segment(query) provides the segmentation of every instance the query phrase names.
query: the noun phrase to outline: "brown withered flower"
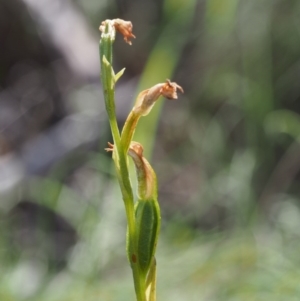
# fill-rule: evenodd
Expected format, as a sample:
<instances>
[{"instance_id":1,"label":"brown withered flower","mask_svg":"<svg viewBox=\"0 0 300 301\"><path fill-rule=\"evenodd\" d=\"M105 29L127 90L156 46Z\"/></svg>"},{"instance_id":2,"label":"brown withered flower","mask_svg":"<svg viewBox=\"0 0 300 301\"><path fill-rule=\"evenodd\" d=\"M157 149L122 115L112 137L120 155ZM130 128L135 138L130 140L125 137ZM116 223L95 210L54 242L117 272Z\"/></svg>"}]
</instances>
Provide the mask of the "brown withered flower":
<instances>
[{"instance_id":1,"label":"brown withered flower","mask_svg":"<svg viewBox=\"0 0 300 301\"><path fill-rule=\"evenodd\" d=\"M156 101L160 96L163 96L169 99L176 99L178 98L177 94L177 90L181 92L182 93L184 92L183 88L174 82L171 82L168 78L165 83L161 83L154 86L149 89L143 91L138 95L135 106L133 110L136 113L144 116L148 114L152 108Z\"/></svg>"},{"instance_id":2,"label":"brown withered flower","mask_svg":"<svg viewBox=\"0 0 300 301\"><path fill-rule=\"evenodd\" d=\"M132 44L130 40L128 39L132 38L136 38L134 34L132 32L133 25L132 24L130 21L125 21L121 19L114 19L113 22L114 25L116 30L121 33L124 37L125 42L129 44L130 45Z\"/></svg>"},{"instance_id":3,"label":"brown withered flower","mask_svg":"<svg viewBox=\"0 0 300 301\"><path fill-rule=\"evenodd\" d=\"M150 164L143 155L143 146L139 143L131 140L130 146L128 150L128 154L133 160L135 166L138 182L138 197L145 200L157 196L156 176Z\"/></svg>"},{"instance_id":4,"label":"brown withered flower","mask_svg":"<svg viewBox=\"0 0 300 301\"><path fill-rule=\"evenodd\" d=\"M178 98L177 93L177 88L181 93L185 93L184 92L183 88L176 83L175 82L171 82L168 78L166 81L166 82L162 88L161 91L162 96L163 96L169 99L176 99Z\"/></svg>"},{"instance_id":5,"label":"brown withered flower","mask_svg":"<svg viewBox=\"0 0 300 301\"><path fill-rule=\"evenodd\" d=\"M133 26L131 22L120 19L115 19L111 20L106 20L102 22L99 28L100 32L104 32L106 22L111 22L117 31L123 35L125 42L131 45L132 43L130 40L130 38L136 38L132 31Z\"/></svg>"},{"instance_id":6,"label":"brown withered flower","mask_svg":"<svg viewBox=\"0 0 300 301\"><path fill-rule=\"evenodd\" d=\"M150 164L143 155L143 146L139 143L134 141L130 141L130 146L128 150L128 154L133 160L135 166L138 182L138 197L142 199L147 199L152 197L157 194L156 187L156 176ZM104 148L108 152L114 152L114 145L108 141L108 148Z\"/></svg>"}]
</instances>

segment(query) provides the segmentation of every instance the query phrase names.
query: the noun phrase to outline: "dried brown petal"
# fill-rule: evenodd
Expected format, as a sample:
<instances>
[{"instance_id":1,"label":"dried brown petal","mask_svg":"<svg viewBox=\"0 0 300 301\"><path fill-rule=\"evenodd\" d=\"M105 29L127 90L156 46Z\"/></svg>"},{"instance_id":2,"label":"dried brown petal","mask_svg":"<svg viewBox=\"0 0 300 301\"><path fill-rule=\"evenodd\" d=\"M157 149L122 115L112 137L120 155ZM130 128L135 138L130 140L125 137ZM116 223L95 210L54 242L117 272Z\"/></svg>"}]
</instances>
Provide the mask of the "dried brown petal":
<instances>
[{"instance_id":1,"label":"dried brown petal","mask_svg":"<svg viewBox=\"0 0 300 301\"><path fill-rule=\"evenodd\" d=\"M112 20L116 30L121 33L124 37L125 42L131 45L132 44L130 40L128 39L132 38L135 38L135 35L133 35L132 30L133 27L131 22L130 21L126 21L121 19L116 19Z\"/></svg>"},{"instance_id":2,"label":"dried brown petal","mask_svg":"<svg viewBox=\"0 0 300 301\"><path fill-rule=\"evenodd\" d=\"M184 92L182 87L177 84L178 83L172 82L168 79L167 78L165 85L162 87L161 94L165 97L169 99L176 99L178 98L177 93L177 89L182 93Z\"/></svg>"},{"instance_id":3,"label":"dried brown petal","mask_svg":"<svg viewBox=\"0 0 300 301\"><path fill-rule=\"evenodd\" d=\"M112 143L108 142L108 148L106 148L104 149L108 152L112 152L114 149L114 145Z\"/></svg>"},{"instance_id":4,"label":"dried brown petal","mask_svg":"<svg viewBox=\"0 0 300 301\"><path fill-rule=\"evenodd\" d=\"M133 141L131 141L130 147L129 151L134 151L138 156L142 158L143 156L143 151L144 151L143 147L140 143Z\"/></svg>"}]
</instances>

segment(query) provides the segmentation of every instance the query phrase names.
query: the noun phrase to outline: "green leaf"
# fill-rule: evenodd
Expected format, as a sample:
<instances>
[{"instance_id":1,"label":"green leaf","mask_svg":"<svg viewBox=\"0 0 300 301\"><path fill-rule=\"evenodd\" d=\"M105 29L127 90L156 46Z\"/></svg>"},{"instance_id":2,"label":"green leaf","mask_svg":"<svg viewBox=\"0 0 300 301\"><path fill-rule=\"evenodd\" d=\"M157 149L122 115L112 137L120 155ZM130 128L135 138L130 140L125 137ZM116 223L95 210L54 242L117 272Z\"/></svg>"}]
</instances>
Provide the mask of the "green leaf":
<instances>
[{"instance_id":1,"label":"green leaf","mask_svg":"<svg viewBox=\"0 0 300 301\"><path fill-rule=\"evenodd\" d=\"M126 68L124 68L120 70L114 77L114 82L116 83L123 74Z\"/></svg>"}]
</instances>

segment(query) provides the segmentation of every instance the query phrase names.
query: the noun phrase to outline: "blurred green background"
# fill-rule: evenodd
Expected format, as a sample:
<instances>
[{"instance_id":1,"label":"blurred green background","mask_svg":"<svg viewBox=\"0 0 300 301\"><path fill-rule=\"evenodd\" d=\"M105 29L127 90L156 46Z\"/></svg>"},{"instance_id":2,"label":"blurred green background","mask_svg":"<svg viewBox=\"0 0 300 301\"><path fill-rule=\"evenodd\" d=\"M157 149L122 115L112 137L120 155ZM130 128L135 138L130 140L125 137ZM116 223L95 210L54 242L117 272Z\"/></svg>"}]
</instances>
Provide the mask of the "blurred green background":
<instances>
[{"instance_id":1,"label":"blurred green background","mask_svg":"<svg viewBox=\"0 0 300 301\"><path fill-rule=\"evenodd\" d=\"M138 92L169 78L182 86L186 92L175 101L159 101L150 115L142 119L134 139L144 145L147 157L156 171L159 182L159 198L162 210L162 227L157 256L158 266L158 300L265 301L300 300L300 144L300 0L155 0L151 1L125 0L0 0L0 301L96 301L100 300L125 301L134 299L132 276L125 254L126 223L124 210L111 159L104 149L111 139L99 79L98 43L100 36L98 26L105 19L120 18L132 21L134 33L137 37L129 47L119 35L114 46L114 62L116 72L126 66L125 74L118 83L116 94L117 115L121 128Z\"/></svg>"}]
</instances>

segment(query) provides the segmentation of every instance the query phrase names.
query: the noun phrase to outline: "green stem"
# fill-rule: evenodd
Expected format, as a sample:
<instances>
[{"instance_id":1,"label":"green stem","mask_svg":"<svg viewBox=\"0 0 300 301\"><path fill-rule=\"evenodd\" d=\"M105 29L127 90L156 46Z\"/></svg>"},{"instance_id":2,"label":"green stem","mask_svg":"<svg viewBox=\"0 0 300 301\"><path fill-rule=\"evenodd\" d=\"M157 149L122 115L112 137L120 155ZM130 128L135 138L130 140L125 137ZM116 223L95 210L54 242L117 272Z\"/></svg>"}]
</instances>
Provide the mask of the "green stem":
<instances>
[{"instance_id":1,"label":"green stem","mask_svg":"<svg viewBox=\"0 0 300 301\"><path fill-rule=\"evenodd\" d=\"M140 117L140 115L135 113L134 111L131 111L127 118L122 131L121 137L121 141L125 151L127 152L131 141L132 141L133 136L135 131L135 129Z\"/></svg>"},{"instance_id":2,"label":"green stem","mask_svg":"<svg viewBox=\"0 0 300 301\"><path fill-rule=\"evenodd\" d=\"M130 244L133 248L131 252L132 254L136 254L137 247L135 244L136 239L135 238L136 234L135 227L134 206L132 190L131 185L129 179L129 175L127 162L124 157L123 146L122 143L119 149L119 162L120 170L117 169L118 178L119 184L121 188L122 195L125 206L127 220L128 226L128 239L130 240ZM132 258L129 258L131 264L137 301L146 301L145 296L145 280L140 276L142 275L136 263L132 263Z\"/></svg>"},{"instance_id":3,"label":"green stem","mask_svg":"<svg viewBox=\"0 0 300 301\"><path fill-rule=\"evenodd\" d=\"M120 135L116 118L115 108L114 93L115 76L112 67L112 45L114 40L115 30L112 25L108 22L105 27L105 31L102 35L100 42L100 50L101 78L103 87L106 109L114 142L114 146L113 157L115 164L118 180L120 186L125 207L128 226L128 238L133 249L131 254L136 254L135 238L136 234L135 228L134 199L131 185L129 175L127 159L127 151L131 140L121 141ZM133 263L130 257L134 281L135 290L138 301L146 301L145 290L145 280L141 273L137 264ZM133 134L128 136L132 138Z\"/></svg>"}]
</instances>

